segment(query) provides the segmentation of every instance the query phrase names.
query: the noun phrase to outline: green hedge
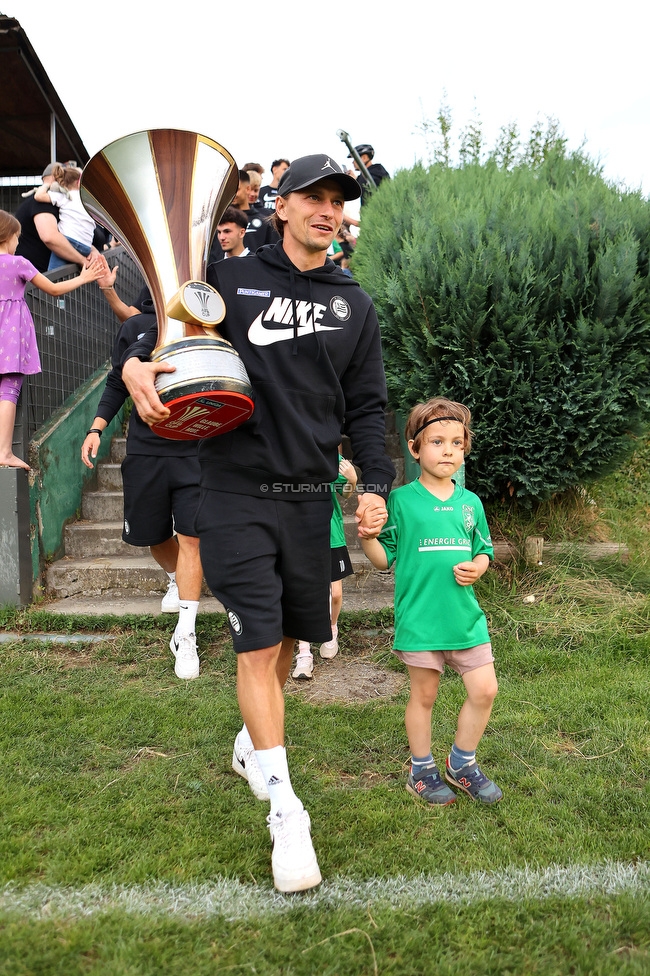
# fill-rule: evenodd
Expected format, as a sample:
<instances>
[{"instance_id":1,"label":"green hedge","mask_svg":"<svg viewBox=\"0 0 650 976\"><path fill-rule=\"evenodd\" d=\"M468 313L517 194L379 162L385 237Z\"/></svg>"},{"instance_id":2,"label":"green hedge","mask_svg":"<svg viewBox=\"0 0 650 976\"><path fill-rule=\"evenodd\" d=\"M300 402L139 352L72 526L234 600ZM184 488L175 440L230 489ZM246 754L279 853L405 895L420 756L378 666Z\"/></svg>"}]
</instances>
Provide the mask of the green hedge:
<instances>
[{"instance_id":1,"label":"green hedge","mask_svg":"<svg viewBox=\"0 0 650 976\"><path fill-rule=\"evenodd\" d=\"M466 403L474 412L475 446L467 466L467 480L486 500L511 497L530 502L600 477L632 452L635 439L650 423L650 291L648 277L650 206L638 193L624 192L606 183L590 161L557 153L537 167L520 166L509 172L492 162L455 169L439 165L399 172L391 182L385 181L364 210L361 231L352 266L355 276L375 300L381 324L391 406L407 413L414 403L443 394Z\"/></svg>"}]
</instances>

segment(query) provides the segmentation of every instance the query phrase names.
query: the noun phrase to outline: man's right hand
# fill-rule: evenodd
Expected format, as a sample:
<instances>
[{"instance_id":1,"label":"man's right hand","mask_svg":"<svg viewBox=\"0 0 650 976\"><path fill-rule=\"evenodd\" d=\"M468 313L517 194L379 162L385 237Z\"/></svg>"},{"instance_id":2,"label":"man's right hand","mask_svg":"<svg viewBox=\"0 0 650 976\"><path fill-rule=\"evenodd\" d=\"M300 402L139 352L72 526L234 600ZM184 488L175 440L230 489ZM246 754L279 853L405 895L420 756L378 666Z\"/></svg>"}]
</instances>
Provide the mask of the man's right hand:
<instances>
[{"instance_id":1,"label":"man's right hand","mask_svg":"<svg viewBox=\"0 0 650 976\"><path fill-rule=\"evenodd\" d=\"M168 363L159 363L143 362L136 358L129 358L122 367L122 379L133 399L134 405L141 419L149 425L166 419L170 414L170 410L162 404L154 385L157 373L174 372L176 367Z\"/></svg>"}]
</instances>

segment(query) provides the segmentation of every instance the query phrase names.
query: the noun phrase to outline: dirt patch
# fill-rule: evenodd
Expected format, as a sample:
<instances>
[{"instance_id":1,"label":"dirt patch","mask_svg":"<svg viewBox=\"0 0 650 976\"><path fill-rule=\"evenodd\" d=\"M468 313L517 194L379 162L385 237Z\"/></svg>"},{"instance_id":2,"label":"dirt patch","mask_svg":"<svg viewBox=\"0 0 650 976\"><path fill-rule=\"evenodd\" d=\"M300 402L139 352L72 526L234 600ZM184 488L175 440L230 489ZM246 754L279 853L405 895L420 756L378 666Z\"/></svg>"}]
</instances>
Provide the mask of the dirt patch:
<instances>
[{"instance_id":1,"label":"dirt patch","mask_svg":"<svg viewBox=\"0 0 650 976\"><path fill-rule=\"evenodd\" d=\"M311 680L296 680L290 677L285 687L285 692L303 696L306 700L317 704L333 702L354 703L391 697L400 692L406 681L406 675L389 670L370 660L341 654L331 660L324 660L319 657L315 647L313 676Z\"/></svg>"}]
</instances>

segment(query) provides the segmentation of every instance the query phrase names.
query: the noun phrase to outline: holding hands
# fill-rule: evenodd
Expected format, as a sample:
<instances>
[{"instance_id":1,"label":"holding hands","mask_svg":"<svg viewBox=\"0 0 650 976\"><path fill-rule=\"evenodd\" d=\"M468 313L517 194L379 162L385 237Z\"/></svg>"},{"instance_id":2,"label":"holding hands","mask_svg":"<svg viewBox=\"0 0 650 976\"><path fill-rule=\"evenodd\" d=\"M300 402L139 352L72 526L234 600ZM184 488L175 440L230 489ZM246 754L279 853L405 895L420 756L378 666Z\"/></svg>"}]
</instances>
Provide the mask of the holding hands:
<instances>
[{"instance_id":1,"label":"holding hands","mask_svg":"<svg viewBox=\"0 0 650 976\"><path fill-rule=\"evenodd\" d=\"M358 536L363 539L375 539L379 534L388 517L385 501L381 496L370 492L366 492L360 496L355 518L358 524Z\"/></svg>"}]
</instances>

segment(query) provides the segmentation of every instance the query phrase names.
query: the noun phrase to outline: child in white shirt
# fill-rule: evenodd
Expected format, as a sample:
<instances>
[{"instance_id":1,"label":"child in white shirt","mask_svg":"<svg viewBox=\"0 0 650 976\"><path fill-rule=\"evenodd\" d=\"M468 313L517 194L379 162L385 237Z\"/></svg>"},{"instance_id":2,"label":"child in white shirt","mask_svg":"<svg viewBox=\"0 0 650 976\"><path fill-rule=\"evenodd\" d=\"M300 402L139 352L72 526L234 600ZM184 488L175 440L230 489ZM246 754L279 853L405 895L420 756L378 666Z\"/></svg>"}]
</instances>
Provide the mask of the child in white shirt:
<instances>
[{"instance_id":1,"label":"child in white shirt","mask_svg":"<svg viewBox=\"0 0 650 976\"><path fill-rule=\"evenodd\" d=\"M79 188L82 171L75 167L64 167L57 164L52 171L56 184L38 187L34 195L35 199L40 202L51 203L59 208L58 229L78 252L87 257L91 252L95 228L95 222L85 209L81 201ZM51 271L63 266L68 262L52 252L47 270Z\"/></svg>"}]
</instances>

